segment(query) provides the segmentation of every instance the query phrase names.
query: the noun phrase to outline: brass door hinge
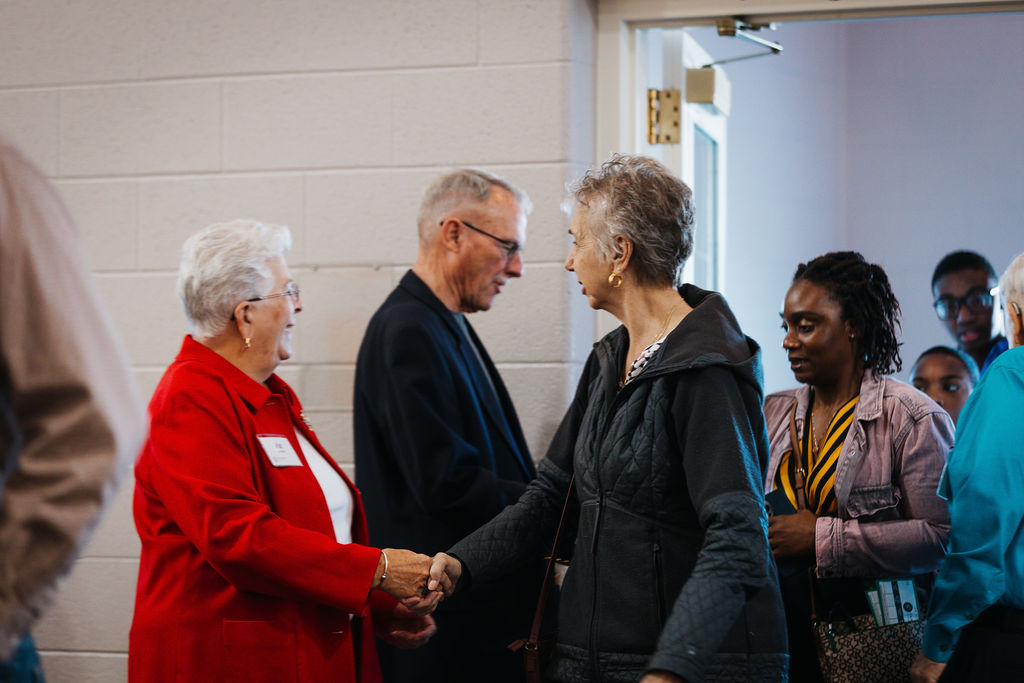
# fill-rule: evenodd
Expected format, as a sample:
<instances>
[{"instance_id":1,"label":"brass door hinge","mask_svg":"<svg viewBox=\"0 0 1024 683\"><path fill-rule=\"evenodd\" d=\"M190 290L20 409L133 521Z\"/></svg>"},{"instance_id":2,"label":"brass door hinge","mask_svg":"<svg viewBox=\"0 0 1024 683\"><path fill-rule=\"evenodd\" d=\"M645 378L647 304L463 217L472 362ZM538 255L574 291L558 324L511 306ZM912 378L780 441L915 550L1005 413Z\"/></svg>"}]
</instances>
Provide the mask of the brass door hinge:
<instances>
[{"instance_id":1,"label":"brass door hinge","mask_svg":"<svg viewBox=\"0 0 1024 683\"><path fill-rule=\"evenodd\" d=\"M680 90L664 90L648 89L648 143L653 144L679 144L681 136L681 127Z\"/></svg>"}]
</instances>

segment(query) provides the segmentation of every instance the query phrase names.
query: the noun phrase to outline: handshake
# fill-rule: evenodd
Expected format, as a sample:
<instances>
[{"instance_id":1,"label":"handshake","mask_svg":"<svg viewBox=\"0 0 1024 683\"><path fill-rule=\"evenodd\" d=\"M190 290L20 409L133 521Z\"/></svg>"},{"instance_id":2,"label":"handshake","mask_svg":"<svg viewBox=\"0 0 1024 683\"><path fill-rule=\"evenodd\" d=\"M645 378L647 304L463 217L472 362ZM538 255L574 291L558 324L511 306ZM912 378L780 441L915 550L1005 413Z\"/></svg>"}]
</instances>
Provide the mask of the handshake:
<instances>
[{"instance_id":1,"label":"handshake","mask_svg":"<svg viewBox=\"0 0 1024 683\"><path fill-rule=\"evenodd\" d=\"M433 558L406 549L383 549L374 578L372 587L388 593L399 600L391 617L389 626L380 635L391 644L405 649L417 647L425 643L436 630L431 614L443 598L451 595L461 576L462 566L458 560L444 553L438 553Z\"/></svg>"},{"instance_id":2,"label":"handshake","mask_svg":"<svg viewBox=\"0 0 1024 683\"><path fill-rule=\"evenodd\" d=\"M461 575L462 565L458 560L444 553L438 553L432 558L409 550L384 548L374 578L373 587L384 591L397 598L419 614L429 614L443 598L451 595Z\"/></svg>"}]
</instances>

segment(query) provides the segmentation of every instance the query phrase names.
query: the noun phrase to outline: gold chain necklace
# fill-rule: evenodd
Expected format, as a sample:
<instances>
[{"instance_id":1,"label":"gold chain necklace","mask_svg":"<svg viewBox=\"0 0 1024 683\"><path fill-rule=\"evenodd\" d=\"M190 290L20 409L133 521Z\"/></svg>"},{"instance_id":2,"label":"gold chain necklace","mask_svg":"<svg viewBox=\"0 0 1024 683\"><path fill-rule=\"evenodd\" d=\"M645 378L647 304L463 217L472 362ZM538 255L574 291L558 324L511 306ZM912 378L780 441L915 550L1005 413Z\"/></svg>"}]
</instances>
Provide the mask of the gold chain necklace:
<instances>
[{"instance_id":1,"label":"gold chain necklace","mask_svg":"<svg viewBox=\"0 0 1024 683\"><path fill-rule=\"evenodd\" d=\"M851 399L841 402L835 410L831 410L831 406L821 406L822 413L825 417L824 430L826 436L833 420L841 409ZM817 432L814 428L814 418L812 411L812 416L810 428L811 432L811 439L813 447L812 453L816 456L819 450L819 441Z\"/></svg>"},{"instance_id":2,"label":"gold chain necklace","mask_svg":"<svg viewBox=\"0 0 1024 683\"><path fill-rule=\"evenodd\" d=\"M820 444L818 430L815 429L814 424L814 418L812 412L812 418L810 427L811 431L811 438L813 449L812 453L816 459L819 449ZM824 406L821 409L821 414L825 416L824 431L827 436L828 427L832 420L828 416L831 411L826 410Z\"/></svg>"},{"instance_id":3,"label":"gold chain necklace","mask_svg":"<svg viewBox=\"0 0 1024 683\"><path fill-rule=\"evenodd\" d=\"M680 301L675 304L669 312L663 322L661 329L651 342L645 345L636 359L631 362L629 367L625 369L619 380L619 387L624 386L627 377L644 351L656 342L662 339L666 334L670 321L681 304L685 303L684 299L680 298Z\"/></svg>"},{"instance_id":4,"label":"gold chain necklace","mask_svg":"<svg viewBox=\"0 0 1024 683\"><path fill-rule=\"evenodd\" d=\"M660 331L651 343L652 344L664 337L668 329L669 324L675 313L683 302L685 300L681 299L669 310L668 314L664 320Z\"/></svg>"}]
</instances>

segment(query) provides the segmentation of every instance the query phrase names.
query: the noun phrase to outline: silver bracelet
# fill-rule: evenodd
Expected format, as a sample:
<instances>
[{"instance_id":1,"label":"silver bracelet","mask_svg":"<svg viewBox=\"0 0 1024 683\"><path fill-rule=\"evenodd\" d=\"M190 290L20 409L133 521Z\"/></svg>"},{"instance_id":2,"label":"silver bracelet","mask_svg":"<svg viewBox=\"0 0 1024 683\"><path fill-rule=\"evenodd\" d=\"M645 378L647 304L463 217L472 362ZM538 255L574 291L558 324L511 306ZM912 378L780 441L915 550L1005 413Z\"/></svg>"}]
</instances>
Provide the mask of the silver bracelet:
<instances>
[{"instance_id":1,"label":"silver bracelet","mask_svg":"<svg viewBox=\"0 0 1024 683\"><path fill-rule=\"evenodd\" d=\"M387 577L388 567L388 558L386 554L382 548L381 553L384 560L384 568L382 573L380 577L380 584L378 585L383 585L383 583Z\"/></svg>"}]
</instances>

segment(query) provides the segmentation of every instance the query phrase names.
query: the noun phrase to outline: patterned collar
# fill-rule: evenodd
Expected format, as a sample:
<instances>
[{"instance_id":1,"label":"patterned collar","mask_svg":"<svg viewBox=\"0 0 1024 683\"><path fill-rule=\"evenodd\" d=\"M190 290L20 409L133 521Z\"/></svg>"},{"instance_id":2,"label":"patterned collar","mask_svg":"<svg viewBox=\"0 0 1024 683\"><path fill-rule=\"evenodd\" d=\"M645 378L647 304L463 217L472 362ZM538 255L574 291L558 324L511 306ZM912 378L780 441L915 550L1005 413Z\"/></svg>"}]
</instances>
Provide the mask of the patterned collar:
<instances>
[{"instance_id":1,"label":"patterned collar","mask_svg":"<svg viewBox=\"0 0 1024 683\"><path fill-rule=\"evenodd\" d=\"M660 347L667 337L667 335L647 346L633 362L624 380L620 381L620 389L638 376L646 367L650 359Z\"/></svg>"}]
</instances>

